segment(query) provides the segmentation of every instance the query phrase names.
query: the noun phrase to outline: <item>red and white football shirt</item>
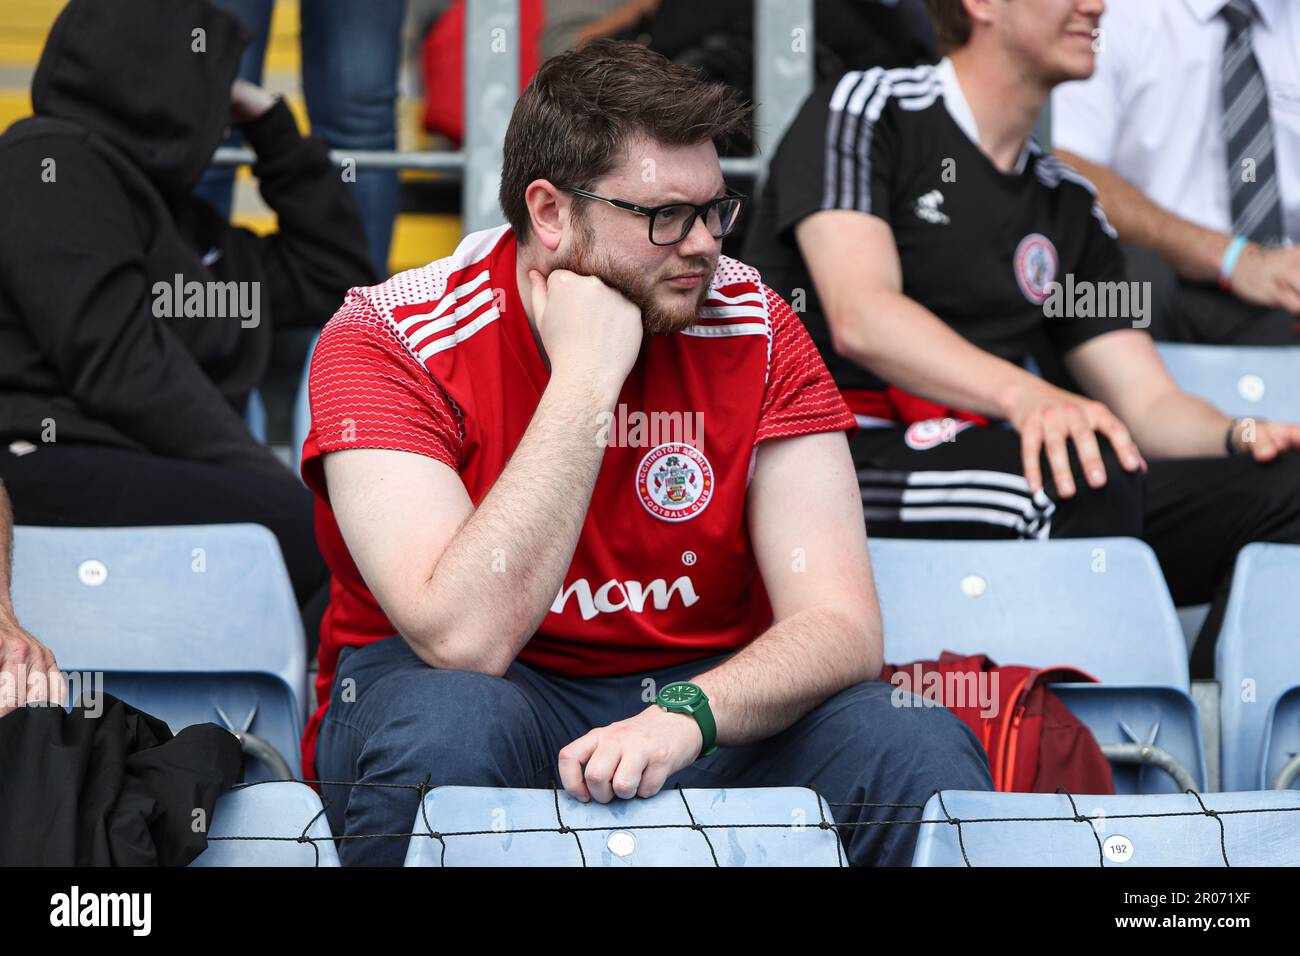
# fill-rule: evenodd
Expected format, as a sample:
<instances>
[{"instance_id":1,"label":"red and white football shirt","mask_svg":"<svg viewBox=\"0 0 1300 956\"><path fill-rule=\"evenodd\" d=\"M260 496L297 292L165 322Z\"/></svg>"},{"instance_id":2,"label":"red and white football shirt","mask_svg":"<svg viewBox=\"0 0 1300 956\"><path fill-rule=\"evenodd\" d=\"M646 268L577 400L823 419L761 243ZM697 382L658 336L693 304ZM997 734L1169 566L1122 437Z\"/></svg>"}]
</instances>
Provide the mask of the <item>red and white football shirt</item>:
<instances>
[{"instance_id":1,"label":"red and white football shirt","mask_svg":"<svg viewBox=\"0 0 1300 956\"><path fill-rule=\"evenodd\" d=\"M772 618L745 524L746 492L760 440L854 428L854 421L799 319L750 266L722 256L698 323L681 333L649 338L621 391L585 523L562 589L540 627L519 655L520 662L568 675L593 676L643 672L737 650L764 630ZM516 241L508 226L466 236L452 256L395 276L378 286L354 289L323 331L313 357L309 385L313 425L303 447L302 475L315 495L315 521L319 546L333 573L331 599L322 624L316 710L304 736L304 768L313 776L315 737L328 702L340 648L387 638L396 633L348 554L330 507L321 458L331 451L359 448L395 449L430 456L457 470L476 506L496 482L533 416L549 377L527 320L515 283ZM554 481L565 483L565 462L554 462Z\"/></svg>"}]
</instances>

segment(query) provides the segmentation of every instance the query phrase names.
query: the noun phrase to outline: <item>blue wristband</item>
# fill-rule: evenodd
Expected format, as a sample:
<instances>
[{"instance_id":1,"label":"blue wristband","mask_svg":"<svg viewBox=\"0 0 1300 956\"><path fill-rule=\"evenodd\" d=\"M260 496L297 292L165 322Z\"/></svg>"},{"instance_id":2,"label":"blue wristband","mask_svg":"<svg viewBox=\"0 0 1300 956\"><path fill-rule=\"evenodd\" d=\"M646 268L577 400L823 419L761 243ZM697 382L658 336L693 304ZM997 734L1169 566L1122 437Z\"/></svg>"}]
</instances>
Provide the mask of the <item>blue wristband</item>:
<instances>
[{"instance_id":1,"label":"blue wristband","mask_svg":"<svg viewBox=\"0 0 1300 956\"><path fill-rule=\"evenodd\" d=\"M1245 236L1236 236L1226 249L1221 264L1218 280L1220 288L1228 292L1231 287L1231 279L1240 258L1249 241Z\"/></svg>"}]
</instances>

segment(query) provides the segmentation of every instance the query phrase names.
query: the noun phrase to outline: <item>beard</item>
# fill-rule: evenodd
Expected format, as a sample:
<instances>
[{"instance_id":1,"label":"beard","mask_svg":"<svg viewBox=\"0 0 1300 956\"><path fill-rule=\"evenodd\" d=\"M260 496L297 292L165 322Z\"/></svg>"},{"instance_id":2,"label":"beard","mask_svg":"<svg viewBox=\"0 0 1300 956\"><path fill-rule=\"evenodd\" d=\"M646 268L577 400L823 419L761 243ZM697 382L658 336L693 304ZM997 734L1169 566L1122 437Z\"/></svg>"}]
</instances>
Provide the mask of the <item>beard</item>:
<instances>
[{"instance_id":1,"label":"beard","mask_svg":"<svg viewBox=\"0 0 1300 956\"><path fill-rule=\"evenodd\" d=\"M579 223L572 251L555 264L554 268L596 277L621 294L640 310L645 333L650 336L664 335L682 331L698 321L700 309L708 294L714 269L707 259L701 257L682 261L674 266L675 274L690 271L706 273L698 290L673 290L673 305L665 305L656 300L655 289L666 276L647 277L644 272L607 256L599 256L593 251L596 244L593 234L584 225Z\"/></svg>"}]
</instances>

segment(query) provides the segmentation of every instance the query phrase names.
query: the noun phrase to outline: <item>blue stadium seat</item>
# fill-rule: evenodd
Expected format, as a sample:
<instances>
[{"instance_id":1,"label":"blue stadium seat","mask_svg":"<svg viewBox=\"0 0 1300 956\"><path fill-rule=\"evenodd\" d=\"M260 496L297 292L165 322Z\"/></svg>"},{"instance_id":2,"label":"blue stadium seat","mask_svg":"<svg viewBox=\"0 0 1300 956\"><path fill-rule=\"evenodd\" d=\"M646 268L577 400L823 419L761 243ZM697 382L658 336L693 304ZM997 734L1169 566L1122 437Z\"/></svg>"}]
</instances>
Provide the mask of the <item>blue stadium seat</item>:
<instances>
[{"instance_id":1,"label":"blue stadium seat","mask_svg":"<svg viewBox=\"0 0 1300 956\"><path fill-rule=\"evenodd\" d=\"M1272 707L1266 720L1261 750L1262 754L1261 785L1273 788L1300 788L1300 687L1294 687L1282 695ZM1286 770L1286 780L1278 778Z\"/></svg>"},{"instance_id":2,"label":"blue stadium seat","mask_svg":"<svg viewBox=\"0 0 1300 956\"><path fill-rule=\"evenodd\" d=\"M1269 709L1269 716L1264 723L1264 741L1260 748L1264 765L1260 774L1261 786L1296 789L1300 787L1300 687L1292 687Z\"/></svg>"},{"instance_id":3,"label":"blue stadium seat","mask_svg":"<svg viewBox=\"0 0 1300 956\"><path fill-rule=\"evenodd\" d=\"M1212 605L1207 604L1189 605L1177 609L1180 625L1183 631L1189 654L1195 646L1198 635L1208 616Z\"/></svg>"},{"instance_id":4,"label":"blue stadium seat","mask_svg":"<svg viewBox=\"0 0 1300 956\"><path fill-rule=\"evenodd\" d=\"M944 821L920 824L913 867L980 866L1070 867L1224 866L1224 855L1231 866L1300 866L1300 798L1293 792L1277 791L1230 793L1148 795L1073 795L947 791L929 798L922 821ZM1206 815L1206 810L1226 813L1216 818Z\"/></svg>"},{"instance_id":5,"label":"blue stadium seat","mask_svg":"<svg viewBox=\"0 0 1300 956\"><path fill-rule=\"evenodd\" d=\"M260 442L265 444L267 440L267 412L259 390L255 388L250 392L245 411L245 420L251 433Z\"/></svg>"},{"instance_id":6,"label":"blue stadium seat","mask_svg":"<svg viewBox=\"0 0 1300 956\"><path fill-rule=\"evenodd\" d=\"M1227 415L1295 421L1300 420L1300 346L1272 347L1157 343L1157 349L1167 368L1183 390L1208 400Z\"/></svg>"},{"instance_id":7,"label":"blue stadium seat","mask_svg":"<svg viewBox=\"0 0 1300 956\"><path fill-rule=\"evenodd\" d=\"M1294 691L1300 687L1300 620L1296 613L1296 591L1300 581L1300 545L1253 543L1242 549L1237 558L1229 600L1216 651L1216 674L1220 682L1222 787L1226 790L1250 790L1270 787L1288 752L1300 751L1300 725Z\"/></svg>"},{"instance_id":8,"label":"blue stadium seat","mask_svg":"<svg viewBox=\"0 0 1300 956\"><path fill-rule=\"evenodd\" d=\"M797 788L668 789L651 798L583 803L551 790L443 786L428 792L414 822L405 866L511 866L520 867L583 866L597 867L766 866L846 866L835 829L822 827L821 822L834 823L828 805L809 789ZM559 833L560 821L575 832ZM692 819L705 829L691 830Z\"/></svg>"},{"instance_id":9,"label":"blue stadium seat","mask_svg":"<svg viewBox=\"0 0 1300 956\"><path fill-rule=\"evenodd\" d=\"M1033 541L923 540L872 538L871 557L884 619L886 659L895 663L936 656L940 650L987 653L999 663L1045 666L1070 664L1106 682L1166 685L1186 689L1189 682L1186 645L1154 552L1141 540L1125 538L1097 538Z\"/></svg>"},{"instance_id":10,"label":"blue stadium seat","mask_svg":"<svg viewBox=\"0 0 1300 956\"><path fill-rule=\"evenodd\" d=\"M1127 744L1153 745L1173 755L1190 774L1191 780L1181 782L1158 767L1146 764L1111 763L1116 794L1180 793L1187 785L1203 792L1207 786L1207 772L1198 711L1187 691L1177 688L1148 685L1084 684L1053 684L1053 691L1088 728L1100 745Z\"/></svg>"},{"instance_id":11,"label":"blue stadium seat","mask_svg":"<svg viewBox=\"0 0 1300 956\"><path fill-rule=\"evenodd\" d=\"M293 412L291 451L292 459L292 468L295 474L300 476L303 444L311 426L311 417L308 385L311 363L315 348L320 336L318 332L313 338L308 350L295 400Z\"/></svg>"},{"instance_id":12,"label":"blue stadium seat","mask_svg":"<svg viewBox=\"0 0 1300 956\"><path fill-rule=\"evenodd\" d=\"M895 664L938 657L942 651L988 654L996 663L1048 667L1063 664L1081 669L1106 683L1056 685L1064 701L1091 730L1100 744L1152 743L1177 757L1203 790L1206 776L1199 721L1190 689L1186 644L1155 555L1148 545L1135 539L1107 538L1036 541L969 541L872 538L871 556L884 622L885 661ZM1180 792L1181 788L1167 774L1149 767L1114 765L1115 786L1118 793Z\"/></svg>"},{"instance_id":13,"label":"blue stadium seat","mask_svg":"<svg viewBox=\"0 0 1300 956\"><path fill-rule=\"evenodd\" d=\"M307 785L295 782L274 782L236 788L221 796L215 805L209 833L209 846L190 865L194 867L252 866L257 867L339 867L339 857L318 795ZM300 836L310 837L311 841L297 842ZM245 837L264 839L238 839Z\"/></svg>"},{"instance_id":14,"label":"blue stadium seat","mask_svg":"<svg viewBox=\"0 0 1300 956\"><path fill-rule=\"evenodd\" d=\"M259 524L125 528L76 528L16 527L12 594L19 620L53 650L63 672L73 674L73 694L92 689L83 674L103 672L102 689L166 721L175 730L194 723L223 723L218 707L239 730L256 707L249 731L272 745L285 758L293 775L300 775L300 740L306 704L306 650L300 615L275 536ZM246 755L246 780L259 780L274 775L270 766Z\"/></svg>"}]
</instances>

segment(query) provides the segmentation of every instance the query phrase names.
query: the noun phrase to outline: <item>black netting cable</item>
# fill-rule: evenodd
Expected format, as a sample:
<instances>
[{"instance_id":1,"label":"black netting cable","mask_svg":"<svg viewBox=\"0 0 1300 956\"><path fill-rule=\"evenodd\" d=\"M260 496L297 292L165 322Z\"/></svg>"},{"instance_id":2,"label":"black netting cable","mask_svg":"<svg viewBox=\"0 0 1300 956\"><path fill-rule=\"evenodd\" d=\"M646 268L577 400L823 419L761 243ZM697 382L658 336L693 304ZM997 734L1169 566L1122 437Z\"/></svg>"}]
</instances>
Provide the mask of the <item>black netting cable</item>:
<instances>
[{"instance_id":1,"label":"black netting cable","mask_svg":"<svg viewBox=\"0 0 1300 956\"><path fill-rule=\"evenodd\" d=\"M956 826L959 847L963 860L968 868L973 866L968 856L964 843L962 828L962 821L951 816L946 807L943 796L942 791L936 789L932 795L937 795L939 800L940 807L949 823Z\"/></svg>"},{"instance_id":2,"label":"black netting cable","mask_svg":"<svg viewBox=\"0 0 1300 956\"><path fill-rule=\"evenodd\" d=\"M815 784L809 784L809 789L815 794L820 820L820 828L824 830L832 830L836 851L837 866L843 869L846 865L844 860L838 832L835 828L835 824L827 820L822 796Z\"/></svg>"},{"instance_id":3,"label":"black netting cable","mask_svg":"<svg viewBox=\"0 0 1300 956\"><path fill-rule=\"evenodd\" d=\"M419 805L422 818L427 831L425 835L438 841L440 845L439 860L439 866L446 868L446 854L447 848L446 843L441 833L434 830L428 817L426 796L433 788L429 787L431 775L427 773L419 788Z\"/></svg>"},{"instance_id":4,"label":"black netting cable","mask_svg":"<svg viewBox=\"0 0 1300 956\"><path fill-rule=\"evenodd\" d=\"M1232 815L1300 812L1300 806L1276 807L1255 807L1212 811L1194 790L1185 791L1197 800L1200 810L1090 815L1080 813L1075 798L1061 787L1055 792L1068 798L1071 816L959 818L951 815L941 790L933 790L945 819L898 819L842 821L827 818L827 808L866 808L923 811L925 804L825 801L814 784L807 787L818 799L819 828L836 833L836 858L840 866L847 865L838 836L854 827L946 825L956 827L958 845L966 867L973 867L965 841L965 825L984 823L1088 823L1104 867L1104 846L1094 820L1150 819L1209 816L1215 819L1219 827L1221 857L1225 866L1231 866L1226 847L1226 827L1223 817ZM425 799L434 789L427 774L420 784L365 783L334 781L290 781L320 787L373 787L416 791L425 832L357 834L316 838L308 834L332 802L321 792L321 806L296 835L274 836L208 836L208 841L258 841L311 843L318 867L320 863L318 840L331 839L340 845L343 840L432 838L440 841L439 865L446 866L448 837L535 833L568 834L576 839L582 867L589 866L580 836L584 832L608 833L609 825L573 827L565 823L561 811L558 785L552 780L552 795L557 826L441 832L432 828ZM676 787L690 823L640 824L620 827L627 831L693 829L703 836L715 866L721 866L708 829L791 829L792 823L699 823L681 787ZM257 781L235 785L232 790L285 781Z\"/></svg>"},{"instance_id":5,"label":"black netting cable","mask_svg":"<svg viewBox=\"0 0 1300 956\"><path fill-rule=\"evenodd\" d=\"M559 802L559 795L560 791L556 784L556 780L552 779L552 790L554 801L554 806L560 834L572 833L577 845L582 867L586 869L587 865L585 854L579 834L567 826L564 822L562 818Z\"/></svg>"},{"instance_id":6,"label":"black netting cable","mask_svg":"<svg viewBox=\"0 0 1300 956\"><path fill-rule=\"evenodd\" d=\"M1192 795L1196 799L1202 810L1207 815L1213 817L1218 824L1220 833L1220 845L1225 867L1231 867L1226 850L1226 834L1224 824L1217 811L1210 810L1206 807L1199 794L1195 790L1189 789L1185 792Z\"/></svg>"},{"instance_id":7,"label":"black netting cable","mask_svg":"<svg viewBox=\"0 0 1300 956\"><path fill-rule=\"evenodd\" d=\"M1092 822L1092 818L1084 816L1079 813L1073 797L1070 793L1063 788L1057 787L1056 794L1065 795L1069 801L1074 815L1074 822L1087 823L1098 850L1099 867L1105 868L1105 862L1102 842Z\"/></svg>"},{"instance_id":8,"label":"black netting cable","mask_svg":"<svg viewBox=\"0 0 1300 956\"><path fill-rule=\"evenodd\" d=\"M308 836L308 832L317 820L321 818L325 813L325 807L322 800L322 807L308 822L300 834L297 840L298 843L309 843L313 849L315 860L313 866L318 868L320 865L320 852L315 839Z\"/></svg>"},{"instance_id":9,"label":"black netting cable","mask_svg":"<svg viewBox=\"0 0 1300 956\"><path fill-rule=\"evenodd\" d=\"M704 828L697 823L683 790L679 784L676 788L691 822L691 828L696 830L701 833L707 845L715 867L721 868L712 842Z\"/></svg>"}]
</instances>

